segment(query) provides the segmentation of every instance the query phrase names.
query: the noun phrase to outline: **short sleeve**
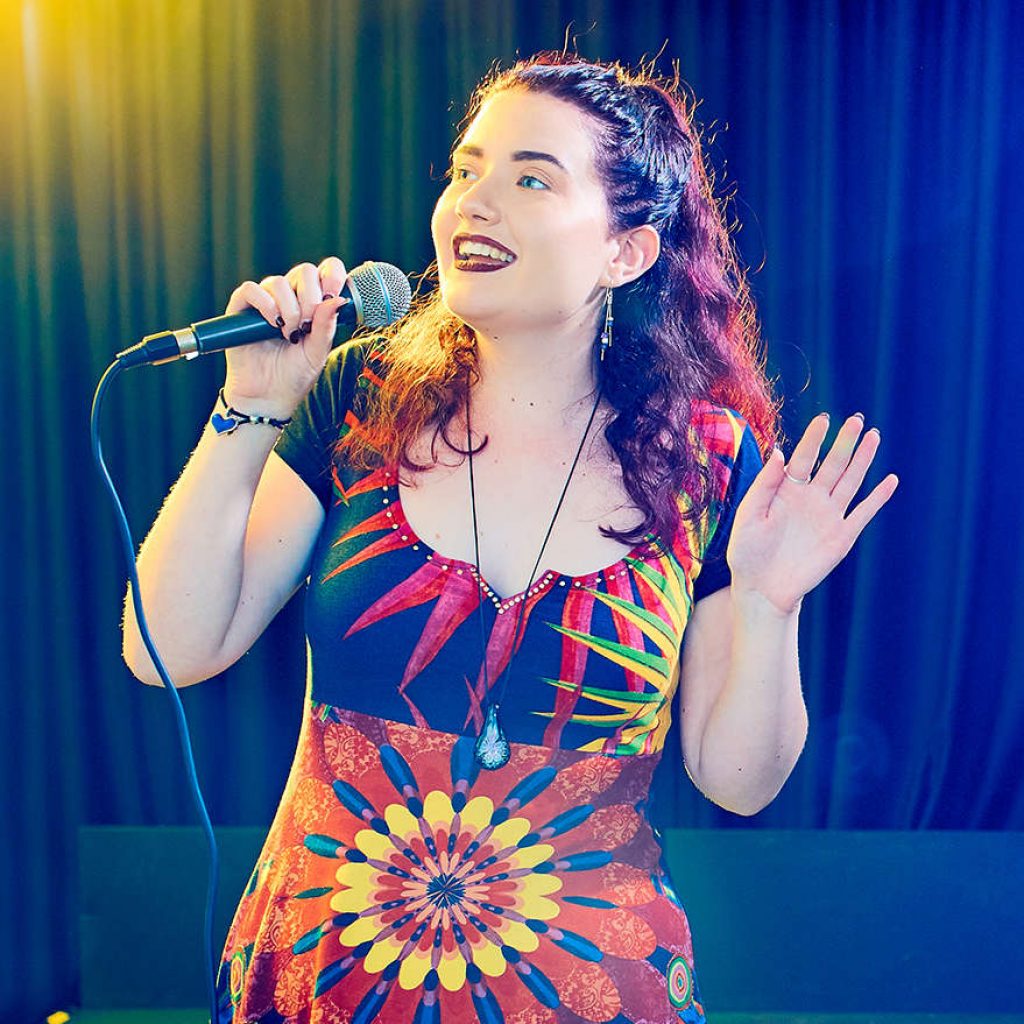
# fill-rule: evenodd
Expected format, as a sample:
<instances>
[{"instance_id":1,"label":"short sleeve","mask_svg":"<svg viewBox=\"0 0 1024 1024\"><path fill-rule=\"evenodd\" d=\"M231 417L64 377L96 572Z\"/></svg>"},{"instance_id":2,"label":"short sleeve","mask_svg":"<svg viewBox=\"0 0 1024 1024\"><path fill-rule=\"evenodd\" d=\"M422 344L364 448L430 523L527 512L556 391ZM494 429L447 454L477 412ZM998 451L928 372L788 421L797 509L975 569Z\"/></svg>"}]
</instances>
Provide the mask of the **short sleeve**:
<instances>
[{"instance_id":1,"label":"short sleeve","mask_svg":"<svg viewBox=\"0 0 1024 1024\"><path fill-rule=\"evenodd\" d=\"M694 580L693 597L695 602L730 584L731 574L726 557L729 540L736 509L764 464L756 437L749 425L740 415L730 410L726 413L733 422L733 433L739 437L738 443L733 445L734 451L729 468L729 475L717 525L702 559L702 568ZM728 455L725 463L729 465Z\"/></svg>"},{"instance_id":2,"label":"short sleeve","mask_svg":"<svg viewBox=\"0 0 1024 1024\"><path fill-rule=\"evenodd\" d=\"M317 497L326 511L330 506L333 489L332 461L335 445L344 431L351 412L358 379L363 369L367 338L348 342L332 350L320 375L278 438L273 449L281 459L289 465Z\"/></svg>"}]
</instances>

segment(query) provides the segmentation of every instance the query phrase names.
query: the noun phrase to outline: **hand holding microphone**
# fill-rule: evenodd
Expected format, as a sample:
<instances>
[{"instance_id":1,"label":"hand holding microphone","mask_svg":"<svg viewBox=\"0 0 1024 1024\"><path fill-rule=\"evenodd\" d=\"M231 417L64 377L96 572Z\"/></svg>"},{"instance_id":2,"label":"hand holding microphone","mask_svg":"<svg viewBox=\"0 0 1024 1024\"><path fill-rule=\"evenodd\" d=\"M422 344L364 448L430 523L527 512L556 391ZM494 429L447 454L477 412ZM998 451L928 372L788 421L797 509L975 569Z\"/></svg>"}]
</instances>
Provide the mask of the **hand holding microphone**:
<instances>
[{"instance_id":1,"label":"hand holding microphone","mask_svg":"<svg viewBox=\"0 0 1024 1024\"><path fill-rule=\"evenodd\" d=\"M227 366L224 390L228 403L245 409L255 406L270 415L286 419L306 395L324 367L333 343L340 309L351 301L342 290L348 275L343 262L332 255L316 266L308 262L295 265L284 275L268 276L257 284L252 281L242 282L232 293L225 311L225 317L253 308L279 336L266 340L224 349Z\"/></svg>"},{"instance_id":2,"label":"hand holding microphone","mask_svg":"<svg viewBox=\"0 0 1024 1024\"><path fill-rule=\"evenodd\" d=\"M349 273L338 256L330 256L317 265L300 263L283 275L269 276L258 283L246 280L233 291L224 316L191 324L188 328L150 335L137 345L117 354L122 367L162 363L224 350L227 363L225 394L228 402L258 400L267 414L286 419L308 392L326 364L339 321L372 328L384 327L405 315L412 301L409 281L398 268L383 262L365 262Z\"/></svg>"}]
</instances>

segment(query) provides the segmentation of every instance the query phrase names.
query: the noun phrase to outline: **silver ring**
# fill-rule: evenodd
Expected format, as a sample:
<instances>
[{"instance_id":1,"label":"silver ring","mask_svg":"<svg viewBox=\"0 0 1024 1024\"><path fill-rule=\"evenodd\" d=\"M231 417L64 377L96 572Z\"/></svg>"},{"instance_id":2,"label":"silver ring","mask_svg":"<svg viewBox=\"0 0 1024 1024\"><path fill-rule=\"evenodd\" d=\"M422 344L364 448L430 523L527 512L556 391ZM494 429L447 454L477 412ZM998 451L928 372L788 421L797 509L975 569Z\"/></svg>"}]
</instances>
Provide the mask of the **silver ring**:
<instances>
[{"instance_id":1,"label":"silver ring","mask_svg":"<svg viewBox=\"0 0 1024 1024\"><path fill-rule=\"evenodd\" d=\"M805 478L796 478L789 473L787 468L784 467L784 473L787 478L794 483L799 484L808 484L812 478L812 474L810 474Z\"/></svg>"}]
</instances>

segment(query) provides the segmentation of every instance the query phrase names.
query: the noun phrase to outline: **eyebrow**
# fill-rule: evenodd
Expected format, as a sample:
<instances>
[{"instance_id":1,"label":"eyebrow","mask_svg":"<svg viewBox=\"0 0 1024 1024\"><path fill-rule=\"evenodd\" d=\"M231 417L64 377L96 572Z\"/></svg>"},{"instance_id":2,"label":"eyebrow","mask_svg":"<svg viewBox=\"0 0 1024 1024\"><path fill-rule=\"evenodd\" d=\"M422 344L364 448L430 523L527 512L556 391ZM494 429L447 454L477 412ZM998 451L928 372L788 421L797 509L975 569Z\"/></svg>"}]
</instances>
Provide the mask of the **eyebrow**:
<instances>
[{"instance_id":1,"label":"eyebrow","mask_svg":"<svg viewBox=\"0 0 1024 1024\"><path fill-rule=\"evenodd\" d=\"M567 174L569 173L567 169L558 158L551 154L545 152L532 150L518 150L512 153L511 158L513 162L532 161L543 161L551 163ZM478 157L483 157L483 150L476 146L469 145L457 147L452 156L463 154Z\"/></svg>"}]
</instances>

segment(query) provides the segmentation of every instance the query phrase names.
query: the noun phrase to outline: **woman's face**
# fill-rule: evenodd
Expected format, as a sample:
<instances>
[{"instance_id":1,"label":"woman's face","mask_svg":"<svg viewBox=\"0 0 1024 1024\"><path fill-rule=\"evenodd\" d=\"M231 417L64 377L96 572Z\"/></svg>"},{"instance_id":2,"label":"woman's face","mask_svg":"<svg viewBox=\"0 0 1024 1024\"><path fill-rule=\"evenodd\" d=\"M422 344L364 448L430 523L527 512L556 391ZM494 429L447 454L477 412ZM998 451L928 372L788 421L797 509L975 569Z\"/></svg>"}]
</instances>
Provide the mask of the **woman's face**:
<instances>
[{"instance_id":1,"label":"woman's face","mask_svg":"<svg viewBox=\"0 0 1024 1024\"><path fill-rule=\"evenodd\" d=\"M450 182L436 204L431 224L442 297L449 310L469 325L499 338L503 332L583 327L595 331L607 261L617 245L609 234L607 202L594 167L591 121L572 104L547 95L514 89L493 96L482 106L452 155ZM484 247L473 254L465 248L468 239Z\"/></svg>"}]
</instances>

